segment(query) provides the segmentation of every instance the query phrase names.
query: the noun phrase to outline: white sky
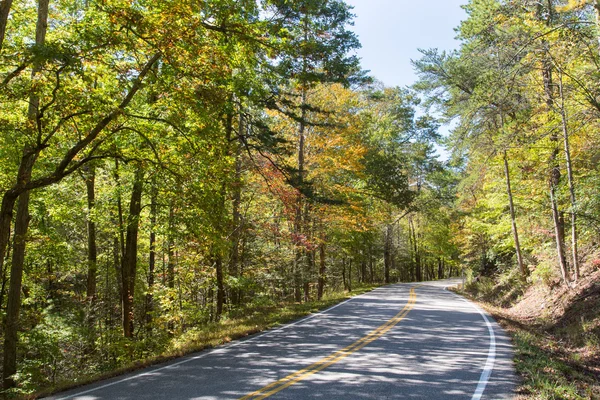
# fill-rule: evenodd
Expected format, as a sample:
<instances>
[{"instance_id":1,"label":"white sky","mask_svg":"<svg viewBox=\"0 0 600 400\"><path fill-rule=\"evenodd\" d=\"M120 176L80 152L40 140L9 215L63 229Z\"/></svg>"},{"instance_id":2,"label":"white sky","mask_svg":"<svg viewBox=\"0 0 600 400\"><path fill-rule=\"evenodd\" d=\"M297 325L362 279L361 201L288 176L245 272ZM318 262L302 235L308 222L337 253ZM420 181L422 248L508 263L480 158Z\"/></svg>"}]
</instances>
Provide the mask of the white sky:
<instances>
[{"instance_id":1,"label":"white sky","mask_svg":"<svg viewBox=\"0 0 600 400\"><path fill-rule=\"evenodd\" d=\"M410 60L421 58L417 49L437 48L441 50L450 50L458 47L458 43L453 39L456 35L453 29L467 16L460 6L469 0L345 0L349 5L354 6L355 22L353 29L359 37L363 48L357 51L362 60L363 69L371 70L370 74L388 86L404 86L412 84L416 79Z\"/></svg>"}]
</instances>

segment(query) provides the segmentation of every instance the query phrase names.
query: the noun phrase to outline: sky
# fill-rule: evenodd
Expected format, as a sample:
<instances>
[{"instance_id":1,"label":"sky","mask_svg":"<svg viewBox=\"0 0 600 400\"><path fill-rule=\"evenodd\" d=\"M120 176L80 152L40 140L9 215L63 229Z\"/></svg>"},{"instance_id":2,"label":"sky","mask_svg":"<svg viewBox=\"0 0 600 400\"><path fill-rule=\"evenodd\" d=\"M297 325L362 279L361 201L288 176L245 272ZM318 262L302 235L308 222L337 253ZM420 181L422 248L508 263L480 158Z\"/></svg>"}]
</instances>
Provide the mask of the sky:
<instances>
[{"instance_id":1,"label":"sky","mask_svg":"<svg viewBox=\"0 0 600 400\"><path fill-rule=\"evenodd\" d=\"M352 28L359 37L362 47L358 52L363 69L370 70L370 74L388 86L407 86L417 81L410 60L421 58L418 49L437 48L441 50L451 50L458 47L458 42L453 39L456 35L453 29L467 16L461 6L469 0L346 0L347 3L354 7L355 24Z\"/></svg>"}]
</instances>

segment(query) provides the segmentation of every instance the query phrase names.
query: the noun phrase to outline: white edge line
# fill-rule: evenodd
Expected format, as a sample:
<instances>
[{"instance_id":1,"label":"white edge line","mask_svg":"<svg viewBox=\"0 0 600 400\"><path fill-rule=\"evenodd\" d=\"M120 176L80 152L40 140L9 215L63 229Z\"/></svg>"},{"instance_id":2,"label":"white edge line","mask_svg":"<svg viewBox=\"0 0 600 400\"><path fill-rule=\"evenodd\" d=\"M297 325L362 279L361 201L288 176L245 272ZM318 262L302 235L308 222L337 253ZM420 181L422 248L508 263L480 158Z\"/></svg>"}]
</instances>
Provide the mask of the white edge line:
<instances>
[{"instance_id":1,"label":"white edge line","mask_svg":"<svg viewBox=\"0 0 600 400\"><path fill-rule=\"evenodd\" d=\"M144 376L151 375L159 371L170 368L192 361L196 360L234 346L256 340L262 337L302 323L326 313L351 301L380 289L379 287L372 290L353 297L326 309L308 316L292 323L286 324L278 328L267 331L259 335L251 337L246 339L242 338L230 343L218 347L203 353L196 356L190 357L178 362L169 364L165 366L141 373L125 378L87 390L63 397L58 398L54 400L63 400L70 399L115 385Z\"/></svg>"},{"instance_id":2,"label":"white edge line","mask_svg":"<svg viewBox=\"0 0 600 400\"><path fill-rule=\"evenodd\" d=\"M476 310L477 310L484 320L488 329L490 341L487 359L479 380L478 384L471 400L477 400L481 399L490 377L493 370L496 356L496 340L492 324L484 311L475 304L465 298L447 290L448 286L443 289L449 292L471 305Z\"/></svg>"}]
</instances>

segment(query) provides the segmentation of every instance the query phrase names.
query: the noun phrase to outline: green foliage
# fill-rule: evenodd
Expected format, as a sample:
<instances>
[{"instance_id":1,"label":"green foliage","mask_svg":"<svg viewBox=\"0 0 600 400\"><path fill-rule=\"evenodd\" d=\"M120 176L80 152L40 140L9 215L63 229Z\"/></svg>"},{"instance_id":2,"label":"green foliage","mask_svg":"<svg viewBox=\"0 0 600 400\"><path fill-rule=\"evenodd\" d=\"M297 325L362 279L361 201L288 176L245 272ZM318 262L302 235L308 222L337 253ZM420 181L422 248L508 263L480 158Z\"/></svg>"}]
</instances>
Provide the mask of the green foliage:
<instances>
[{"instance_id":1,"label":"green foliage","mask_svg":"<svg viewBox=\"0 0 600 400\"><path fill-rule=\"evenodd\" d=\"M537 265L535 270L531 273L531 279L535 282L540 282L547 286L552 286L550 285L554 283L555 279L559 277L552 265L548 262L544 262Z\"/></svg>"},{"instance_id":2,"label":"green foliage","mask_svg":"<svg viewBox=\"0 0 600 400\"><path fill-rule=\"evenodd\" d=\"M524 387L528 394L534 394L536 398L547 399L563 398L568 399L588 399L595 395L590 391L583 390L575 383L590 380L575 369L569 361L564 359L548 348L549 342L538 334L525 331L519 331L513 336L517 354L515 366L520 375L525 378Z\"/></svg>"}]
</instances>

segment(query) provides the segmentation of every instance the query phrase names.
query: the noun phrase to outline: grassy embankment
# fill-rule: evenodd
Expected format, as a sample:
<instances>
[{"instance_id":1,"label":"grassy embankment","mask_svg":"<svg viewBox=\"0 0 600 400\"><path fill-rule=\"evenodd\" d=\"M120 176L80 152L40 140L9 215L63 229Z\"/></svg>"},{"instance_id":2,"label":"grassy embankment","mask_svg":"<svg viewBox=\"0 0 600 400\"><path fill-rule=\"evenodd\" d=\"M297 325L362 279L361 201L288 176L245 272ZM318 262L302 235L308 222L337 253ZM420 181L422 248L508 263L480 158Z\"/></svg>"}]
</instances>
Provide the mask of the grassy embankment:
<instances>
[{"instance_id":1,"label":"grassy embankment","mask_svg":"<svg viewBox=\"0 0 600 400\"><path fill-rule=\"evenodd\" d=\"M573 288L566 288L557 280L534 280L527 283L523 283L511 276L504 276L494 279L484 278L476 282L468 284L461 293L476 301L496 318L499 323L511 336L515 349L515 367L522 380L517 391L517 399L600 399L600 271L590 268Z\"/></svg>"}]
</instances>

